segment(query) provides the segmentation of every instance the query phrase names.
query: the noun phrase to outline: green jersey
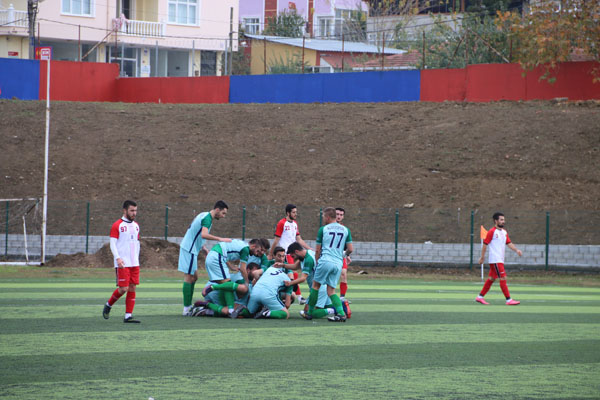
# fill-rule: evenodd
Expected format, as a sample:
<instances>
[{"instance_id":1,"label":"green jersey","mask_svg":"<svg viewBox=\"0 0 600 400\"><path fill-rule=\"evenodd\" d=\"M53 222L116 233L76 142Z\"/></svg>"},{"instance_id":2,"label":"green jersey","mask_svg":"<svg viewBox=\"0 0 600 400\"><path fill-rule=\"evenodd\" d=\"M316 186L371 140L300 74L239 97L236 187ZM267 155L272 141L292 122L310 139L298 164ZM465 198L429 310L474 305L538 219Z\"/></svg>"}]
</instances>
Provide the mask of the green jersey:
<instances>
[{"instance_id":1,"label":"green jersey","mask_svg":"<svg viewBox=\"0 0 600 400\"><path fill-rule=\"evenodd\" d=\"M202 228L206 228L209 233L212 226L213 217L209 212L203 212L195 217L181 242L180 247L190 253L198 255L205 241L201 236Z\"/></svg>"},{"instance_id":2,"label":"green jersey","mask_svg":"<svg viewBox=\"0 0 600 400\"><path fill-rule=\"evenodd\" d=\"M321 252L320 259L331 262L343 262L344 254L344 249L347 243L352 243L352 239L350 231L348 228L336 222L334 222L323 226L319 229L316 241L317 245L321 245Z\"/></svg>"},{"instance_id":3,"label":"green jersey","mask_svg":"<svg viewBox=\"0 0 600 400\"><path fill-rule=\"evenodd\" d=\"M309 287L312 288L314 273L314 269L316 264L315 259L315 252L311 250L307 250L304 260L301 263L302 273L308 275L306 281Z\"/></svg>"}]
</instances>

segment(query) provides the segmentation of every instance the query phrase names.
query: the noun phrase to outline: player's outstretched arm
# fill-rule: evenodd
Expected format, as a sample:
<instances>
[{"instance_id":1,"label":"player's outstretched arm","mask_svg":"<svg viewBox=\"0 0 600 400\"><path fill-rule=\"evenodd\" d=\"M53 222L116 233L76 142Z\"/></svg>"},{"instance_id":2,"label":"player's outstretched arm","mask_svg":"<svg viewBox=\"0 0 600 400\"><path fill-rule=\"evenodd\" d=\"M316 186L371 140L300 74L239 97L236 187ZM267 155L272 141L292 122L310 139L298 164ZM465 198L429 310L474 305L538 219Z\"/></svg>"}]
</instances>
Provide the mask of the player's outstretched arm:
<instances>
[{"instance_id":1,"label":"player's outstretched arm","mask_svg":"<svg viewBox=\"0 0 600 400\"><path fill-rule=\"evenodd\" d=\"M229 238L224 238L213 235L211 235L205 227L203 227L201 233L201 237L206 240L210 240L224 242L230 242L233 241Z\"/></svg>"}]
</instances>

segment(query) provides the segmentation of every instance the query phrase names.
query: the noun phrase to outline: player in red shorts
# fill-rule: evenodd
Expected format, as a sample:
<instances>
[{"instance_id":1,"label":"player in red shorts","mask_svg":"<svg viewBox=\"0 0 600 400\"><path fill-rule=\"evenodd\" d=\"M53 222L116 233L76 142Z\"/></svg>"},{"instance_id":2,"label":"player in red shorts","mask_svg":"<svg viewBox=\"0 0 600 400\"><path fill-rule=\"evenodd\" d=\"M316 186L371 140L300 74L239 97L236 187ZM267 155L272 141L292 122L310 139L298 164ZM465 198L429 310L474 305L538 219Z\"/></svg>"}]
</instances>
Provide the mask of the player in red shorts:
<instances>
[{"instance_id":1,"label":"player in red shorts","mask_svg":"<svg viewBox=\"0 0 600 400\"><path fill-rule=\"evenodd\" d=\"M348 265L351 261L350 257L344 257L343 262L342 272L340 278L340 299L342 302L346 301L345 297L347 289L347 271ZM342 222L345 216L345 210L340 207L336 207L336 222L343 225Z\"/></svg>"},{"instance_id":2,"label":"player in red shorts","mask_svg":"<svg viewBox=\"0 0 600 400\"><path fill-rule=\"evenodd\" d=\"M486 251L489 246L489 257L490 271L489 276L482 289L475 301L481 304L488 305L489 303L484 300L484 296L489 290L496 279L500 278L500 287L506 299L506 305L517 305L521 302L512 299L509 292L506 281L506 273L504 269L504 265L505 247L508 246L508 248L516 252L518 256L522 256L522 252L511 242L507 232L504 228L505 221L505 217L502 213L496 212L493 216L495 226L489 230L483 244L481 255L479 260L479 264L483 264Z\"/></svg>"},{"instance_id":3,"label":"player in red shorts","mask_svg":"<svg viewBox=\"0 0 600 400\"><path fill-rule=\"evenodd\" d=\"M134 201L126 200L123 205L123 216L112 225L110 233L110 248L114 258L114 264L117 281L117 288L104 306L103 313L103 318L108 319L113 305L123 294L127 293L124 322L127 323L140 323L140 321L133 319L132 313L135 305L136 289L136 285L139 285L139 254L140 250L139 235L140 230L138 224L134 221L137 214L137 205Z\"/></svg>"}]
</instances>

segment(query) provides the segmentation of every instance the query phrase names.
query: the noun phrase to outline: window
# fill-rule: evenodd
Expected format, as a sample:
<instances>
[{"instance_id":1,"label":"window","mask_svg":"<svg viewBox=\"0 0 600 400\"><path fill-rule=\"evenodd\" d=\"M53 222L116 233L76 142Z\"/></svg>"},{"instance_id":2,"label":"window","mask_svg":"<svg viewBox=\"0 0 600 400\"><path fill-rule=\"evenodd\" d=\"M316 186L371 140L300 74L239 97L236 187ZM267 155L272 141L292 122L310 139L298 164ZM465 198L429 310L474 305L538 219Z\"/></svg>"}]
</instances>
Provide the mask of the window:
<instances>
[{"instance_id":1,"label":"window","mask_svg":"<svg viewBox=\"0 0 600 400\"><path fill-rule=\"evenodd\" d=\"M332 35L333 18L329 17L319 17L318 20L318 31L316 36L321 37L328 37Z\"/></svg>"},{"instance_id":2,"label":"window","mask_svg":"<svg viewBox=\"0 0 600 400\"><path fill-rule=\"evenodd\" d=\"M335 9L335 26L334 35L337 37L341 37L342 34L347 34L352 33L352 31L358 28L362 28L359 26L354 26L360 18L360 10Z\"/></svg>"},{"instance_id":3,"label":"window","mask_svg":"<svg viewBox=\"0 0 600 400\"><path fill-rule=\"evenodd\" d=\"M169 0L168 7L168 22L173 23L191 25L197 25L197 0Z\"/></svg>"},{"instance_id":4,"label":"window","mask_svg":"<svg viewBox=\"0 0 600 400\"><path fill-rule=\"evenodd\" d=\"M247 34L259 34L260 30L260 22L259 18L244 18L243 21L244 28Z\"/></svg>"},{"instance_id":5,"label":"window","mask_svg":"<svg viewBox=\"0 0 600 400\"><path fill-rule=\"evenodd\" d=\"M217 53L214 51L201 51L201 76L216 76L216 61L217 61L216 57Z\"/></svg>"},{"instance_id":6,"label":"window","mask_svg":"<svg viewBox=\"0 0 600 400\"><path fill-rule=\"evenodd\" d=\"M93 0L62 0L62 13L76 15L88 16L92 16L93 12Z\"/></svg>"}]
</instances>

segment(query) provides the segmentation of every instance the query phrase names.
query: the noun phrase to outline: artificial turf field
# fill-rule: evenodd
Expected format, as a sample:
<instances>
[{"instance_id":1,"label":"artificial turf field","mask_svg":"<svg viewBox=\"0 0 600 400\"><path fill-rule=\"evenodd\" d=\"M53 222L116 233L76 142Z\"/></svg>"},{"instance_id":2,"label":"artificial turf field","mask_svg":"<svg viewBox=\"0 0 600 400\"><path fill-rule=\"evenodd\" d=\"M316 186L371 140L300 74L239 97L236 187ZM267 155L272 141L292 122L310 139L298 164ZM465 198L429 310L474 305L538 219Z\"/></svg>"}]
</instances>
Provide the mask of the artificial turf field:
<instances>
[{"instance_id":1,"label":"artificial turf field","mask_svg":"<svg viewBox=\"0 0 600 400\"><path fill-rule=\"evenodd\" d=\"M423 399L600 399L600 289L598 285L586 286L568 281L551 285L509 282L513 297L523 302L520 306L506 307L497 283L485 298L492 304L484 307L472 301L482 286L478 280L454 281L384 278L350 279L348 297L352 299L352 318L346 323L332 323L325 320L307 321L298 316L299 306L293 304L290 321L181 317L181 279L172 272L143 271L134 314L142 324L123 324L124 297L114 306L109 321L101 317L102 306L114 289L113 271L109 269L88 271L68 270L43 271L34 267L0 267L0 399L86 399L103 398L146 399L221 398L225 399L392 398Z\"/></svg>"}]
</instances>

